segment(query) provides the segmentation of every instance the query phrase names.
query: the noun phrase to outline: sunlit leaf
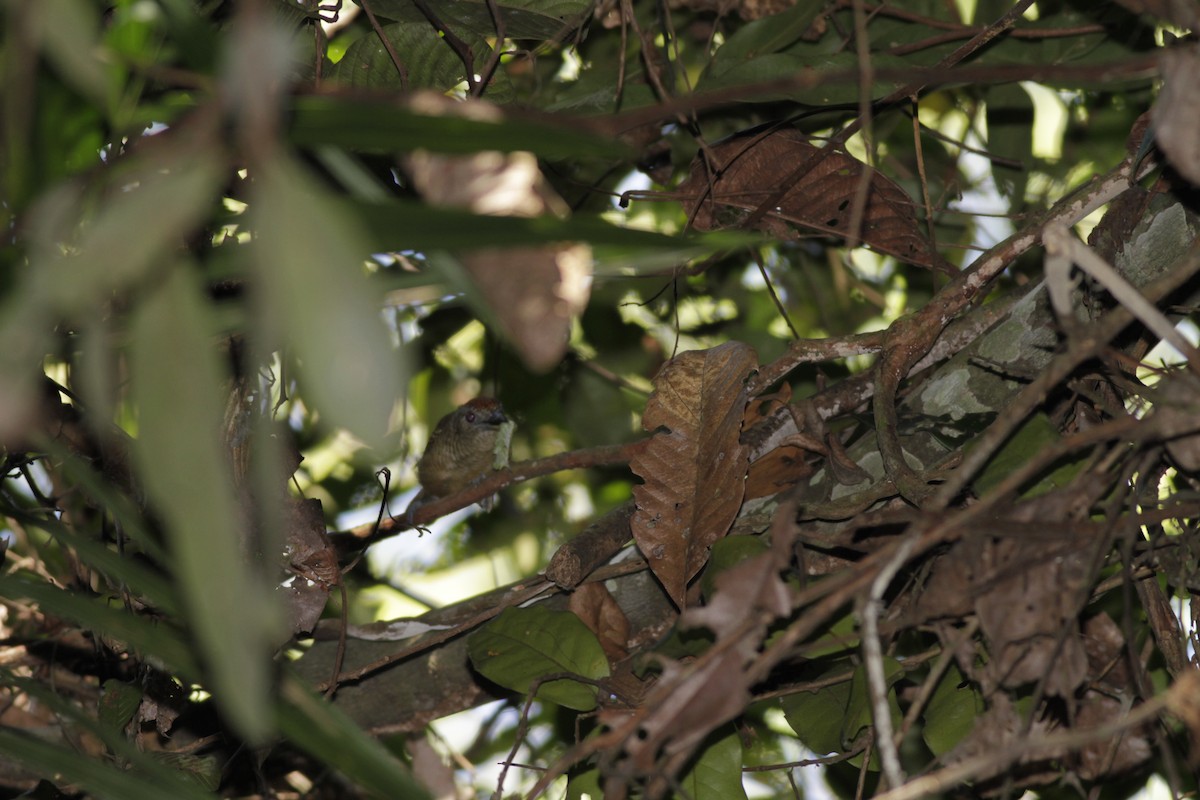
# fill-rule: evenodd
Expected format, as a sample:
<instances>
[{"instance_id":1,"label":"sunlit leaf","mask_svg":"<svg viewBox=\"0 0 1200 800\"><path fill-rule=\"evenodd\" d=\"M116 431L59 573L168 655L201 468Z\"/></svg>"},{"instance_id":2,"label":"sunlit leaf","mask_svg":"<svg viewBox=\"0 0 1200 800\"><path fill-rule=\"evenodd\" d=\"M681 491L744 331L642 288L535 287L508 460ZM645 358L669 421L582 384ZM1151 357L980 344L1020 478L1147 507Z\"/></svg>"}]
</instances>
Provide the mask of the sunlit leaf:
<instances>
[{"instance_id":1,"label":"sunlit leaf","mask_svg":"<svg viewBox=\"0 0 1200 800\"><path fill-rule=\"evenodd\" d=\"M328 76L330 80L353 88L374 90L385 89L430 89L445 93L466 80L466 68L462 59L423 17L419 22L402 22L383 26L381 31L391 44L405 72L403 81L389 52L375 32L367 33L353 43ZM499 103L512 101L513 89L505 71L497 71L488 86L486 99ZM471 41L475 73L481 72L492 51L485 39Z\"/></svg>"},{"instance_id":2,"label":"sunlit leaf","mask_svg":"<svg viewBox=\"0 0 1200 800\"><path fill-rule=\"evenodd\" d=\"M264 165L252 209L258 232L254 255L256 269L270 288L258 297L272 335L286 342L297 360L302 379L302 391L329 426L345 428L370 445L379 442L385 434L392 409L400 393L402 371L401 354L392 347L379 300L369 289L364 260L371 254L367 239L351 218L346 217L292 161L281 158Z\"/></svg>"}]
</instances>

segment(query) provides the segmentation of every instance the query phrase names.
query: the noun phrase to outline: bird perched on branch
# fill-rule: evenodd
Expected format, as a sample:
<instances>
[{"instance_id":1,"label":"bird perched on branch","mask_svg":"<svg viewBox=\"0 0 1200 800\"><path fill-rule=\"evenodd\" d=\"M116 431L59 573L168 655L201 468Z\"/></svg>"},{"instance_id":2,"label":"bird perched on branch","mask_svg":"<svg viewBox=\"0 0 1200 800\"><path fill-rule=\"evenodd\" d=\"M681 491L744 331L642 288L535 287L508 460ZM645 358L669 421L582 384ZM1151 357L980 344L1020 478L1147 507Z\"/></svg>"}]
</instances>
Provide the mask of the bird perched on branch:
<instances>
[{"instance_id":1,"label":"bird perched on branch","mask_svg":"<svg viewBox=\"0 0 1200 800\"><path fill-rule=\"evenodd\" d=\"M482 479L491 471L507 464L512 425L498 400L479 396L438 420L416 468L421 490L408 507L409 516L418 507L434 500L454 495ZM487 509L491 507L494 498L487 498L480 503Z\"/></svg>"}]
</instances>

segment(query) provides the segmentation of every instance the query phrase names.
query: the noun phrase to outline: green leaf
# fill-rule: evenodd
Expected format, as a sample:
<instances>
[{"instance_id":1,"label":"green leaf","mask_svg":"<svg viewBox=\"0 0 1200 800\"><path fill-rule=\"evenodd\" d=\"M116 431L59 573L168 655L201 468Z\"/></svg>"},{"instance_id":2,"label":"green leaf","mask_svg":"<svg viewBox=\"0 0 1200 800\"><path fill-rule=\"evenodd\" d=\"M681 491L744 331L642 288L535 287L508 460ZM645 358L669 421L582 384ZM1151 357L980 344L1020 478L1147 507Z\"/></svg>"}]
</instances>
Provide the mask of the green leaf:
<instances>
[{"instance_id":1,"label":"green leaf","mask_svg":"<svg viewBox=\"0 0 1200 800\"><path fill-rule=\"evenodd\" d=\"M863 729L872 724L872 714L867 687L865 667L860 665L854 671L850 679L837 682L812 692L798 692L781 699L785 717L797 736L810 750L819 755L842 752L849 747ZM894 659L884 658L886 685L891 686L904 675L903 667ZM819 674L815 679L832 678L845 673L850 663L846 660L841 661ZM889 691L888 698L889 708L894 720L902 718L894 691Z\"/></svg>"},{"instance_id":2,"label":"green leaf","mask_svg":"<svg viewBox=\"0 0 1200 800\"><path fill-rule=\"evenodd\" d=\"M56 765L42 770L45 774L61 776L88 789L90 796L129 798L169 797L184 800L204 800L213 796L199 788L190 776L181 773L148 754L140 751L125 736L123 732L104 725L84 714L76 704L36 681L10 678L12 684L54 712L67 735L76 738L83 732L89 732L104 743L112 754L130 765L133 769L116 773L117 777L107 771L104 762L98 759L82 758L77 748L67 751L74 763L63 767L60 753L55 745L43 743L48 749L31 748L28 742L8 742L0 745L0 751L11 757L18 752L25 752L27 759L16 756L18 761L33 765ZM5 736L20 736L0 727L0 742L5 742Z\"/></svg>"},{"instance_id":3,"label":"green leaf","mask_svg":"<svg viewBox=\"0 0 1200 800\"><path fill-rule=\"evenodd\" d=\"M169 782L137 772L120 770L98 759L81 757L77 749L55 745L9 728L0 728L0 751L8 758L33 769L40 773L86 789L89 796L114 800L162 800L165 796L182 800L213 800L214 796L182 781Z\"/></svg>"},{"instance_id":4,"label":"green leaf","mask_svg":"<svg viewBox=\"0 0 1200 800\"><path fill-rule=\"evenodd\" d=\"M568 32L580 24L591 8L591 0L496 0L495 5L504 21L505 37L512 39L552 39ZM465 31L484 36L494 36L496 32L491 13L485 0L439 0L432 5L443 24L460 34ZM380 17L430 24L426 18L411 0L371 0L371 10Z\"/></svg>"},{"instance_id":5,"label":"green leaf","mask_svg":"<svg viewBox=\"0 0 1200 800\"><path fill-rule=\"evenodd\" d=\"M570 774L568 779L566 800L583 800L587 798L591 800L598 800L603 797L603 793L600 781L600 773L598 768L592 768L576 774Z\"/></svg>"},{"instance_id":6,"label":"green leaf","mask_svg":"<svg viewBox=\"0 0 1200 800\"><path fill-rule=\"evenodd\" d=\"M459 56L428 22L423 19L419 22L401 22L384 26L382 30L405 69L408 90L430 89L444 94L466 80L466 67ZM389 52L376 33L372 31L363 35L350 46L343 57L329 73L330 80L353 88L375 90L399 89L404 85ZM513 100L513 89L506 72L497 69L486 92L487 99L500 104ZM481 70L493 51L484 39L480 39L471 43L475 72Z\"/></svg>"},{"instance_id":7,"label":"green leaf","mask_svg":"<svg viewBox=\"0 0 1200 800\"><path fill-rule=\"evenodd\" d=\"M139 688L131 684L114 679L110 679L103 682L98 715L99 723L115 733L120 733L132 719L141 703L142 693Z\"/></svg>"},{"instance_id":8,"label":"green leaf","mask_svg":"<svg viewBox=\"0 0 1200 800\"><path fill-rule=\"evenodd\" d=\"M855 670L850 686L850 691L844 718L844 725L842 735L843 745L847 746L854 741L863 730L873 724L873 713L870 700L866 667L862 665ZM904 674L903 667L894 659L884 656L883 663L886 684L890 689ZM898 723L902 718L894 692L888 691L888 702L893 721Z\"/></svg>"},{"instance_id":9,"label":"green leaf","mask_svg":"<svg viewBox=\"0 0 1200 800\"><path fill-rule=\"evenodd\" d=\"M241 734L253 742L262 742L270 735L271 653L281 640L281 615L276 595L247 563L242 540L251 535L239 510L226 450L223 426L224 401L220 395L223 380L209 339L212 328L195 271L178 263L159 287L144 298L133 322L132 370L133 386L139 412L139 434L134 451L148 494L163 517L173 556L172 563L212 675L212 687L219 705Z\"/></svg>"},{"instance_id":10,"label":"green leaf","mask_svg":"<svg viewBox=\"0 0 1200 800\"><path fill-rule=\"evenodd\" d=\"M857 57L853 52L826 54L780 52L769 54L730 65L720 72L706 74L697 87L698 93L738 87L756 87L761 84L789 81L804 76L816 81L816 86L782 85L767 91L750 91L741 101L758 103L788 100L814 106L857 103L859 96ZM901 70L909 66L904 60L897 57L878 54L871 59L876 70ZM871 97L878 98L898 87L900 82L877 79L871 86Z\"/></svg>"},{"instance_id":11,"label":"green leaf","mask_svg":"<svg viewBox=\"0 0 1200 800\"><path fill-rule=\"evenodd\" d=\"M358 97L305 96L295 99L290 110L288 135L292 142L302 146L329 144L363 152L392 153L422 148L437 152L472 153L483 150L507 152L528 151L545 158L590 157L598 159L620 159L632 156L631 149L617 138L593 135L576 126L533 119L511 112L495 121L419 113L394 102Z\"/></svg>"},{"instance_id":12,"label":"green leaf","mask_svg":"<svg viewBox=\"0 0 1200 800\"><path fill-rule=\"evenodd\" d=\"M114 86L110 86L109 72L101 59L96 56L101 52L99 9L85 0L43 0L31 9L36 12L44 49L59 71L75 89L100 108L107 108L115 97Z\"/></svg>"},{"instance_id":13,"label":"green leaf","mask_svg":"<svg viewBox=\"0 0 1200 800\"><path fill-rule=\"evenodd\" d=\"M850 681L841 681L814 691L803 691L783 697L781 703L785 718L799 739L816 755L824 755L841 752L843 748L842 736L843 724L850 695ZM826 674L835 674L845 669L845 665Z\"/></svg>"},{"instance_id":14,"label":"green leaf","mask_svg":"<svg viewBox=\"0 0 1200 800\"><path fill-rule=\"evenodd\" d=\"M187 753L163 752L150 752L150 756L163 765L171 768L183 779L204 790L215 791L219 787L222 773L221 765L215 756L203 756Z\"/></svg>"},{"instance_id":15,"label":"green leaf","mask_svg":"<svg viewBox=\"0 0 1200 800\"><path fill-rule=\"evenodd\" d=\"M344 713L315 694L294 675L288 675L283 680L282 699L277 707L278 728L289 740L316 758L340 771L348 778L380 797L389 800L424 800L429 795L414 779L409 770L388 752L380 742L364 732Z\"/></svg>"},{"instance_id":16,"label":"green leaf","mask_svg":"<svg viewBox=\"0 0 1200 800\"><path fill-rule=\"evenodd\" d=\"M742 781L742 770L743 756L741 740L735 729L701 751L695 764L680 780L679 784L685 794L676 794L677 798L690 798L694 800L734 800L747 798Z\"/></svg>"},{"instance_id":17,"label":"green leaf","mask_svg":"<svg viewBox=\"0 0 1200 800\"><path fill-rule=\"evenodd\" d=\"M1040 412L1028 418L1006 443L992 458L974 481L974 490L977 495L982 496L999 484L1010 474L1036 456L1049 444L1056 442L1061 438L1058 430L1044 413ZM1085 459L1067 457L1053 465L1023 488L1021 497L1030 498L1049 493L1066 485L1076 476L1086 463Z\"/></svg>"},{"instance_id":18,"label":"green leaf","mask_svg":"<svg viewBox=\"0 0 1200 800\"><path fill-rule=\"evenodd\" d=\"M371 202L362 199L335 202L366 229L371 249L376 252L450 250L460 252L476 248L548 244L577 241L603 248L609 272L615 274L620 263L625 269L642 267L665 259L668 265L687 257L761 243L762 236L736 231L722 231L669 235L631 228L623 228L597 216L577 214L565 219L550 215L533 218L480 215L458 209L432 207L427 204L402 200Z\"/></svg>"},{"instance_id":19,"label":"green leaf","mask_svg":"<svg viewBox=\"0 0 1200 800\"><path fill-rule=\"evenodd\" d=\"M730 536L717 540L711 547L710 556L701 579L702 592L707 599L716 589L715 583L717 576L723 571L735 566L745 560L769 550L769 546L761 536Z\"/></svg>"},{"instance_id":20,"label":"green leaf","mask_svg":"<svg viewBox=\"0 0 1200 800\"><path fill-rule=\"evenodd\" d=\"M923 739L934 754L939 757L950 750L966 737L972 729L977 716L984 711L983 699L972 685L966 685L962 673L952 664L942 677L929 700L923 715L924 725L922 732Z\"/></svg>"},{"instance_id":21,"label":"green leaf","mask_svg":"<svg viewBox=\"0 0 1200 800\"><path fill-rule=\"evenodd\" d=\"M1003 84L989 88L986 97L986 110L988 137L987 150L994 155L1014 161L1018 166L1014 168L994 163L992 172L1003 195L1011 200L1013 212L1020 211L1024 204L1025 190L1029 177L1029 167L1033 162L1033 135L1034 109L1032 100L1028 93L1018 84Z\"/></svg>"},{"instance_id":22,"label":"green leaf","mask_svg":"<svg viewBox=\"0 0 1200 800\"><path fill-rule=\"evenodd\" d=\"M152 622L102 598L93 598L66 591L39 581L31 581L10 575L0 578L0 596L27 598L36 602L45 611L72 621L85 629L120 641L149 657L160 659L168 668L194 680L199 677L199 668L186 642L178 632L165 624Z\"/></svg>"},{"instance_id":23,"label":"green leaf","mask_svg":"<svg viewBox=\"0 0 1200 800\"><path fill-rule=\"evenodd\" d=\"M826 5L823 0L801 0L783 12L752 21L737 29L719 49L712 60L709 70L714 76L722 73L732 67L771 53L776 53L793 44L806 32Z\"/></svg>"},{"instance_id":24,"label":"green leaf","mask_svg":"<svg viewBox=\"0 0 1200 800\"><path fill-rule=\"evenodd\" d=\"M371 446L383 439L395 401L402 395L403 354L392 347L379 302L369 286L364 262L371 251L366 234L336 206L295 162L280 158L264 163L250 209L259 235L254 244L254 262L265 288L259 297L271 335L289 343L302 379L301 390L329 426L344 428Z\"/></svg>"},{"instance_id":25,"label":"green leaf","mask_svg":"<svg viewBox=\"0 0 1200 800\"><path fill-rule=\"evenodd\" d=\"M50 519L9 509L6 514L27 527L45 530L65 548L71 548L82 562L101 573L115 585L121 585L136 596L147 601L163 614L172 615L178 613L178 599L172 586L166 578L126 555L113 551L97 540L76 534L56 519ZM64 466L64 472L70 476L71 470ZM102 508L111 509L111 506L101 504Z\"/></svg>"},{"instance_id":26,"label":"green leaf","mask_svg":"<svg viewBox=\"0 0 1200 800\"><path fill-rule=\"evenodd\" d=\"M609 664L600 644L590 629L573 613L534 606L529 608L509 608L469 638L469 655L476 670L493 682L519 692L527 692L535 681L551 674L568 673L595 680L609 676ZM539 698L576 710L587 711L596 707L596 687L568 679L559 679L542 683L537 692Z\"/></svg>"}]
</instances>

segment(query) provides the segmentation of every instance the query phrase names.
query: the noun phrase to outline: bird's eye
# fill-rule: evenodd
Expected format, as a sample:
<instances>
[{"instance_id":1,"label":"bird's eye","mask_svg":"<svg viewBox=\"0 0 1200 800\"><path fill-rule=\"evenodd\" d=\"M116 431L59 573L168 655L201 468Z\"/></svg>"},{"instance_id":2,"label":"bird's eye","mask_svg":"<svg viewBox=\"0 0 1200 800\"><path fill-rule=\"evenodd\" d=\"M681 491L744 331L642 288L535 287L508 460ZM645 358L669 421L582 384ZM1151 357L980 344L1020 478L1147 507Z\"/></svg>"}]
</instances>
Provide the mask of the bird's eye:
<instances>
[{"instance_id":1,"label":"bird's eye","mask_svg":"<svg viewBox=\"0 0 1200 800\"><path fill-rule=\"evenodd\" d=\"M468 423L473 423L476 419L476 414L472 411L468 411L465 416L465 418Z\"/></svg>"}]
</instances>

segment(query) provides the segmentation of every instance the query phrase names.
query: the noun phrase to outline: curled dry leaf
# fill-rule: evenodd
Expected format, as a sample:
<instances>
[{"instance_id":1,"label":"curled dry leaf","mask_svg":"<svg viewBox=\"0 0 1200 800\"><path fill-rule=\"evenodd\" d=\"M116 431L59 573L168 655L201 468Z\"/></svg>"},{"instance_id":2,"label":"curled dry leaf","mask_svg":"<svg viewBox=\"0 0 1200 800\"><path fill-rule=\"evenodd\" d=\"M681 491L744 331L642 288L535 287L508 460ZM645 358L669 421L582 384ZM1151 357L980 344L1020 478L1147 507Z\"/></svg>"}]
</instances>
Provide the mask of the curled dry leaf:
<instances>
[{"instance_id":1,"label":"curled dry leaf","mask_svg":"<svg viewBox=\"0 0 1200 800\"><path fill-rule=\"evenodd\" d=\"M1200 141L1195 134L1200 122L1200 84L1194 79L1200 66L1200 54L1193 46L1163 51L1161 59L1163 86L1152 112L1156 141L1173 168L1194 184L1200 184Z\"/></svg>"},{"instance_id":2,"label":"curled dry leaf","mask_svg":"<svg viewBox=\"0 0 1200 800\"><path fill-rule=\"evenodd\" d=\"M781 180L795 180L754 227L785 238L797 238L784 222L829 235L860 240L874 249L917 266L953 269L934 251L925 235L911 198L895 183L878 172L870 172L868 192L859 231L850 231L853 203L866 169L863 163L842 150L815 147L798 131L783 129L764 134L735 136L713 145L709 150L718 162L712 175L702 153L693 162L689 176L680 186L676 195L694 213L693 226L704 231L736 223L741 215L726 212L730 209L753 211L782 190Z\"/></svg>"},{"instance_id":3,"label":"curled dry leaf","mask_svg":"<svg viewBox=\"0 0 1200 800\"><path fill-rule=\"evenodd\" d=\"M683 353L667 363L655 378L655 387L643 416L643 427L650 431L664 428L629 466L644 482L633 490L636 509L631 522L634 538L666 592L681 609L687 584L707 562L709 547L729 530L743 499L748 457L747 447L738 440L747 397L743 381L757 363L753 349L741 342L730 342L709 350Z\"/></svg>"},{"instance_id":4,"label":"curled dry leaf","mask_svg":"<svg viewBox=\"0 0 1200 800\"><path fill-rule=\"evenodd\" d=\"M610 661L615 663L628 656L627 645L630 633L629 621L613 596L601 582L582 584L569 595L568 608L579 617L596 636Z\"/></svg>"},{"instance_id":5,"label":"curled dry leaf","mask_svg":"<svg viewBox=\"0 0 1200 800\"><path fill-rule=\"evenodd\" d=\"M461 262L487 302L499 328L531 370L544 373L558 364L566 350L572 319L587 306L591 268L591 249L582 243L544 246L476 249L464 255ZM417 151L405 161L417 191L433 205L470 209L476 213L497 216L537 217L546 214L566 216L567 206L542 177L535 156L526 152L482 152L466 156L449 156Z\"/></svg>"},{"instance_id":6,"label":"curled dry leaf","mask_svg":"<svg viewBox=\"0 0 1200 800\"><path fill-rule=\"evenodd\" d=\"M326 532L320 500L287 498L285 512L288 520L284 554L285 568L289 575L279 590L283 592L291 633L306 634L313 630L324 609L332 588L340 583L341 575L335 551Z\"/></svg>"}]
</instances>

